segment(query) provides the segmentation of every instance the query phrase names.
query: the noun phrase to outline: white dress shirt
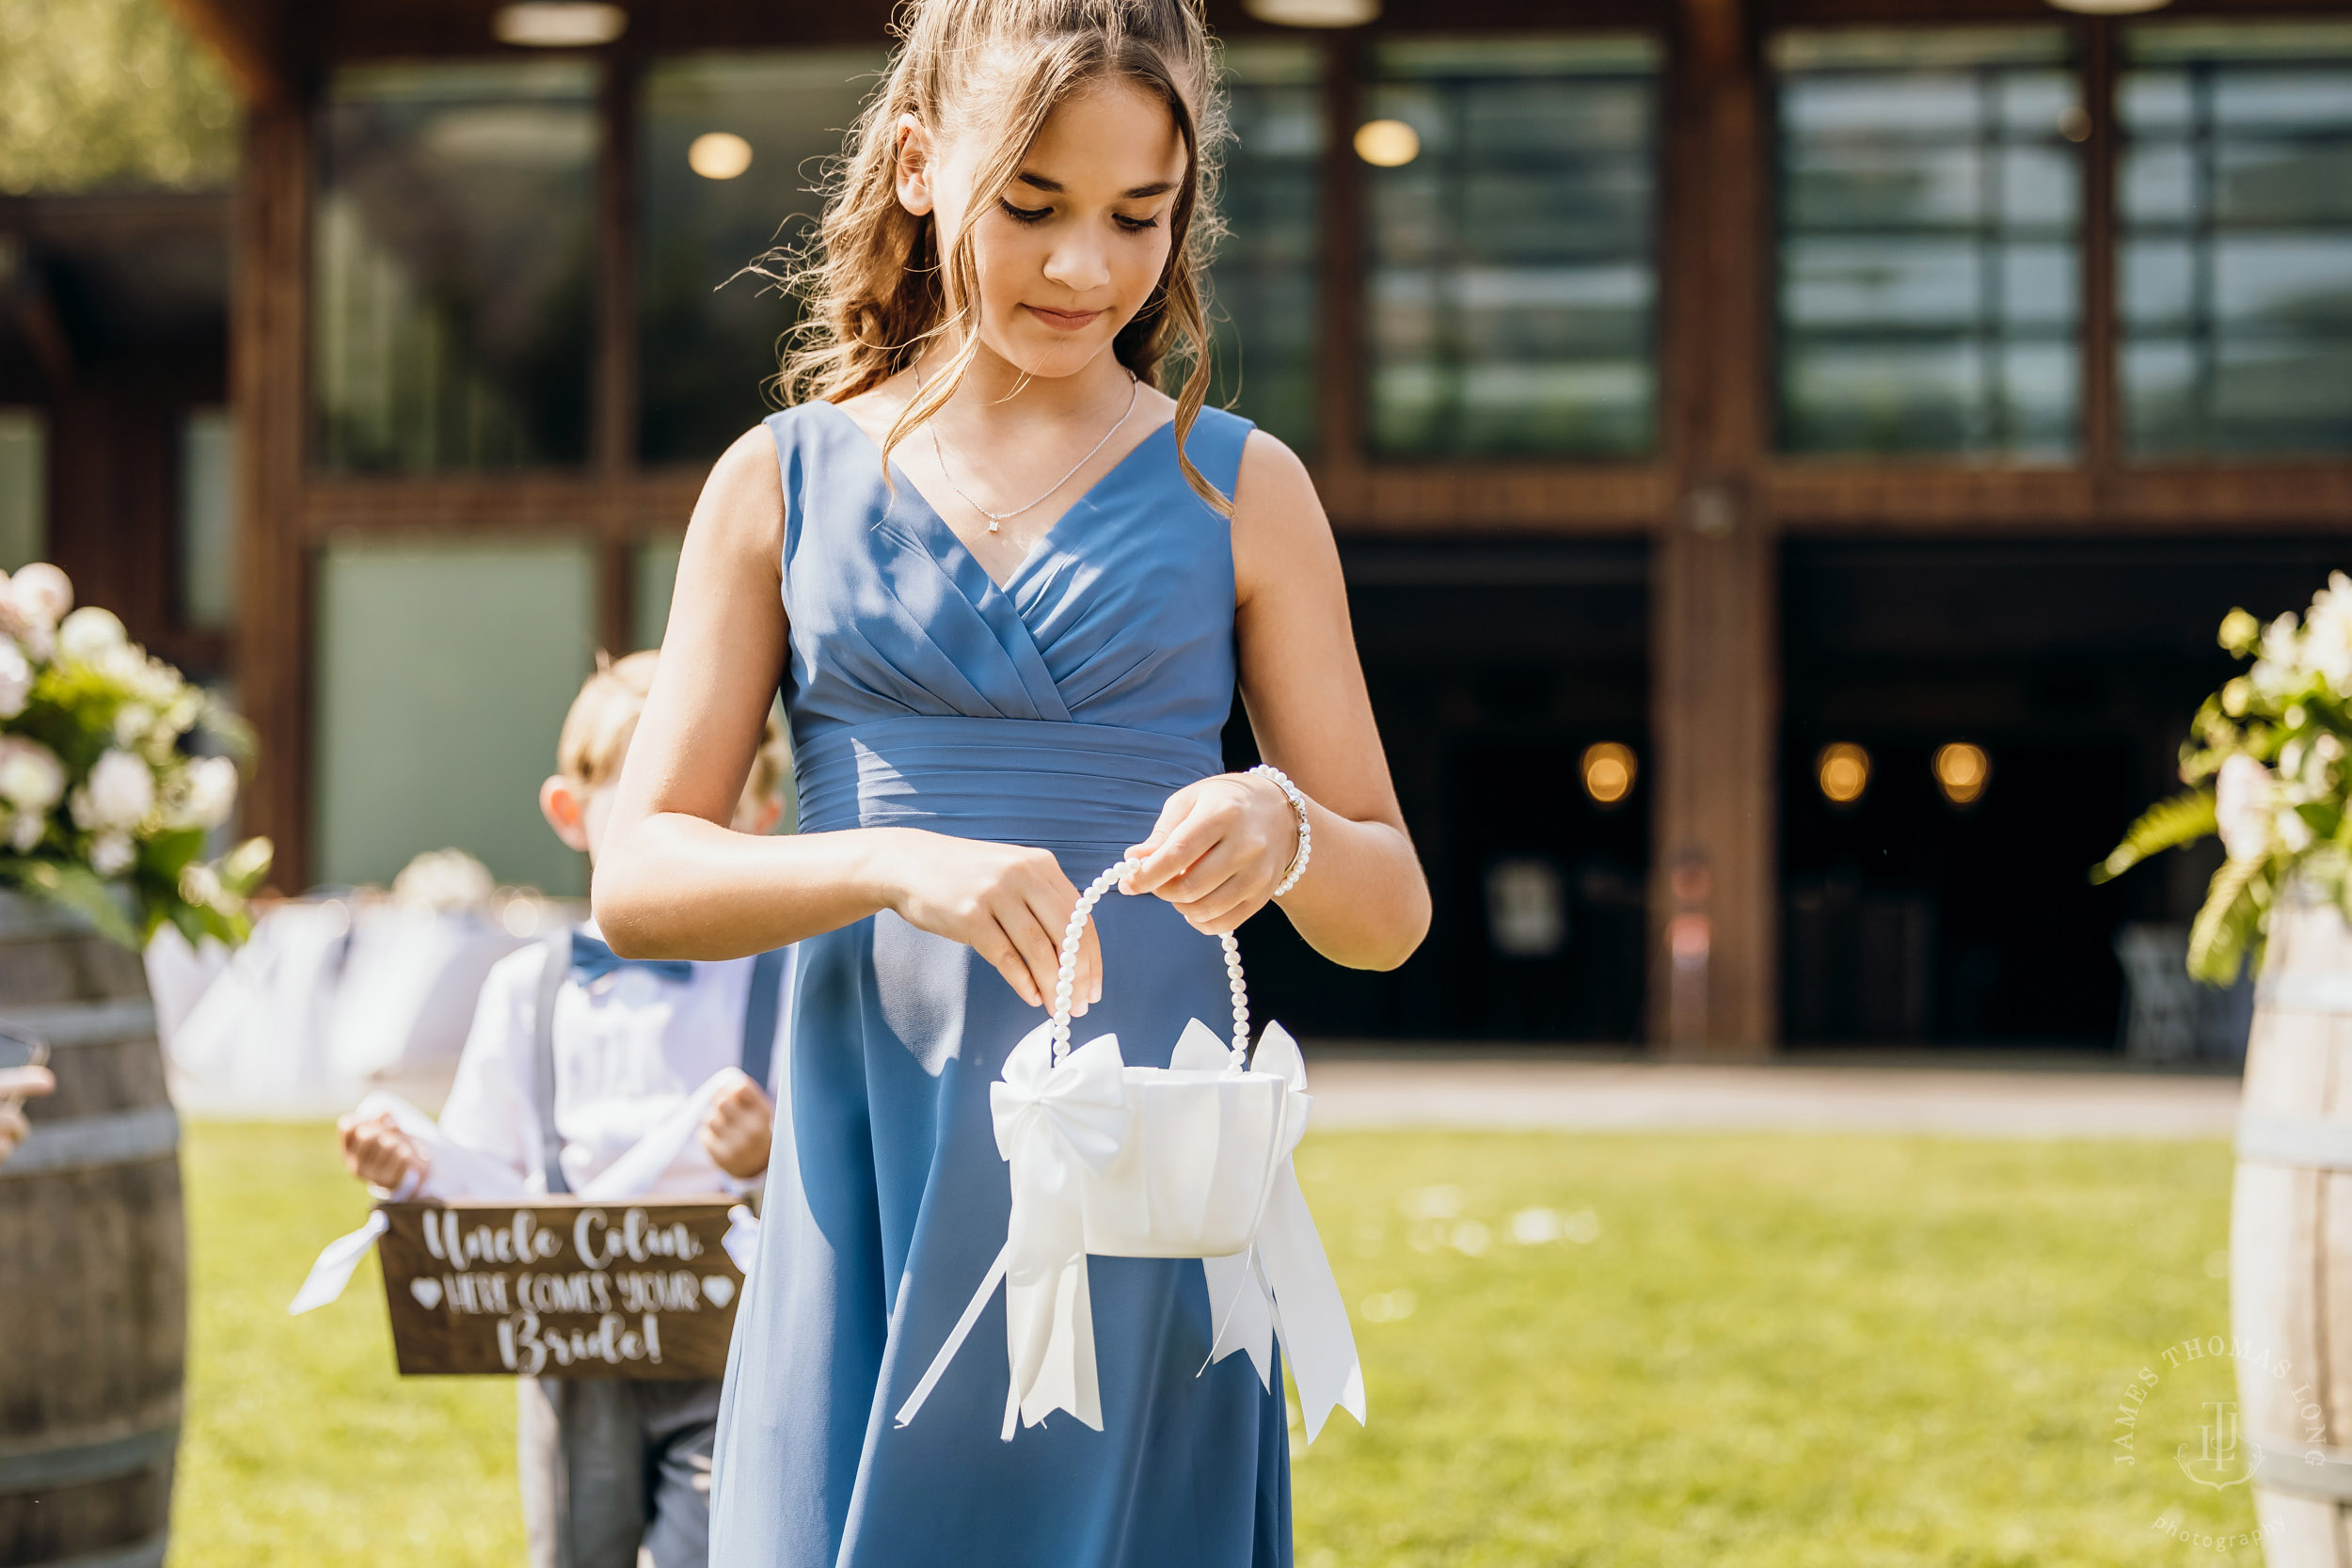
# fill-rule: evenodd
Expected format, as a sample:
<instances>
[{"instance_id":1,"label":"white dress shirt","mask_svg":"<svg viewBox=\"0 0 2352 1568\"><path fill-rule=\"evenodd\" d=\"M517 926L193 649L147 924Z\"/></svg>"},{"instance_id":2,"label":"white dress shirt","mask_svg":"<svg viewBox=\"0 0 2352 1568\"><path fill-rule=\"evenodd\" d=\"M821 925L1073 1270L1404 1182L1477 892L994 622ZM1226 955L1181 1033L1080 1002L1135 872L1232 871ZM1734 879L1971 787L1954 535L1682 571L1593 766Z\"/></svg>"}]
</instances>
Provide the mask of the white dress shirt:
<instances>
[{"instance_id":1,"label":"white dress shirt","mask_svg":"<svg viewBox=\"0 0 2352 1568\"><path fill-rule=\"evenodd\" d=\"M688 1099L715 1072L741 1062L743 1020L754 958L692 964L692 978L674 983L637 967L624 967L591 983L566 982L557 993L553 1035L556 1127L564 1142L559 1159L570 1188L578 1192ZM542 1142L536 1108L533 1013L548 948L536 942L502 958L487 974L439 1126L446 1138L510 1167L535 1191L545 1191ZM743 1188L712 1162L696 1138L691 1140L647 1196L738 1192ZM784 1071L789 992L788 969L767 1085L772 1100ZM430 1172L421 1191L437 1195Z\"/></svg>"}]
</instances>

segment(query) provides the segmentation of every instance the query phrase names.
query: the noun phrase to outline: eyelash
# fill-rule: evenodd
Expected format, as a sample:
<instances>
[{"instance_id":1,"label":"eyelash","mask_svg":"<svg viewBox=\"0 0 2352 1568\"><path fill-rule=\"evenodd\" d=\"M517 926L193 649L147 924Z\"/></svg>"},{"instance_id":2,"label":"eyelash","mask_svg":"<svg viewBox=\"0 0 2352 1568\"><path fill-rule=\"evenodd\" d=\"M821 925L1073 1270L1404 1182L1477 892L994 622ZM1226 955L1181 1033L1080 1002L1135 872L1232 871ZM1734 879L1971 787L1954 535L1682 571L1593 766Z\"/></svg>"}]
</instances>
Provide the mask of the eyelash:
<instances>
[{"instance_id":1,"label":"eyelash","mask_svg":"<svg viewBox=\"0 0 2352 1568\"><path fill-rule=\"evenodd\" d=\"M1051 214L1052 209L1025 209L1000 198L998 203L1005 214L1015 221L1026 225L1037 224ZM1115 214L1115 220L1123 230L1132 233L1141 233L1159 227L1158 218L1137 219Z\"/></svg>"}]
</instances>

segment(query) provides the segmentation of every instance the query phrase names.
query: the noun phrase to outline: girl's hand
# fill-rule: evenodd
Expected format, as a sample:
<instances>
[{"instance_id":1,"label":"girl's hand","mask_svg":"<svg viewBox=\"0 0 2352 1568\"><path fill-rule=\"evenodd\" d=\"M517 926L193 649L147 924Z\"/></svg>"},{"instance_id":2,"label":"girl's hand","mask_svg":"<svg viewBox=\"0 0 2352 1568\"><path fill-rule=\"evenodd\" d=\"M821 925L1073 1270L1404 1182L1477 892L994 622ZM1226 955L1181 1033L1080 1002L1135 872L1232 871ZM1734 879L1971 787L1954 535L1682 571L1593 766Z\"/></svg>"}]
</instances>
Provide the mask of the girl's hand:
<instances>
[{"instance_id":1,"label":"girl's hand","mask_svg":"<svg viewBox=\"0 0 2352 1568\"><path fill-rule=\"evenodd\" d=\"M414 1170L421 1180L430 1162L413 1141L398 1129L389 1112L363 1119L348 1114L338 1121L342 1154L352 1174L380 1189L397 1192Z\"/></svg>"},{"instance_id":2,"label":"girl's hand","mask_svg":"<svg viewBox=\"0 0 2352 1568\"><path fill-rule=\"evenodd\" d=\"M1169 796L1149 838L1126 852L1142 864L1120 884L1123 893L1155 894L1175 905L1193 927L1213 936L1233 931L1268 902L1297 848L1297 818L1288 798L1269 778L1225 773L1188 785Z\"/></svg>"},{"instance_id":3,"label":"girl's hand","mask_svg":"<svg viewBox=\"0 0 2352 1568\"><path fill-rule=\"evenodd\" d=\"M717 1096L699 1132L699 1143L718 1166L728 1175L746 1181L758 1176L767 1168L773 1131L773 1107L764 1090L739 1069L729 1069L732 1078Z\"/></svg>"},{"instance_id":4,"label":"girl's hand","mask_svg":"<svg viewBox=\"0 0 2352 1568\"><path fill-rule=\"evenodd\" d=\"M1048 1006L1055 992L1062 935L1079 895L1051 852L908 829L894 834L883 875L891 893L886 905L916 927L965 943L990 961L1028 1006ZM1083 935L1073 984L1072 1013L1081 1016L1101 994L1099 942L1090 920Z\"/></svg>"}]
</instances>

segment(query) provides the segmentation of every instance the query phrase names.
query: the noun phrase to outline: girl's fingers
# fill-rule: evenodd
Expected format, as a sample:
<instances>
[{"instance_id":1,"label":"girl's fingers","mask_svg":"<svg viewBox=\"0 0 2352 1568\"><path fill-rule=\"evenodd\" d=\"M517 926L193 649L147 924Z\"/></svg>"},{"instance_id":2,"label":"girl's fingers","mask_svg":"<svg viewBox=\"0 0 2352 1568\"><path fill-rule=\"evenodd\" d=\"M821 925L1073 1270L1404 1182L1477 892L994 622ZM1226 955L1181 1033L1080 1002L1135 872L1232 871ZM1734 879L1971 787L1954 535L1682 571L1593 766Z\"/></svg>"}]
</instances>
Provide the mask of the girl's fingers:
<instances>
[{"instance_id":1,"label":"girl's fingers","mask_svg":"<svg viewBox=\"0 0 2352 1568\"><path fill-rule=\"evenodd\" d=\"M1002 912L998 921L1010 937L1037 987L1040 1006L1051 1006L1057 976L1058 958L1058 932L1049 932L1045 920L1029 902L1024 901Z\"/></svg>"},{"instance_id":2,"label":"girl's fingers","mask_svg":"<svg viewBox=\"0 0 2352 1568\"><path fill-rule=\"evenodd\" d=\"M1223 828L1213 814L1192 808L1166 832L1159 847L1149 855L1126 882L1126 891L1138 895L1157 893L1172 879L1185 872L1222 837Z\"/></svg>"},{"instance_id":3,"label":"girl's fingers","mask_svg":"<svg viewBox=\"0 0 2352 1568\"><path fill-rule=\"evenodd\" d=\"M1234 928L1254 910L1256 901L1249 895L1243 879L1233 876L1180 907L1186 920L1198 929L1216 934Z\"/></svg>"},{"instance_id":4,"label":"girl's fingers","mask_svg":"<svg viewBox=\"0 0 2352 1568\"><path fill-rule=\"evenodd\" d=\"M971 946L996 969L1009 986L1030 1006L1040 1006L1041 1000L1025 962L1012 940L994 920L990 920L982 931L976 932Z\"/></svg>"}]
</instances>

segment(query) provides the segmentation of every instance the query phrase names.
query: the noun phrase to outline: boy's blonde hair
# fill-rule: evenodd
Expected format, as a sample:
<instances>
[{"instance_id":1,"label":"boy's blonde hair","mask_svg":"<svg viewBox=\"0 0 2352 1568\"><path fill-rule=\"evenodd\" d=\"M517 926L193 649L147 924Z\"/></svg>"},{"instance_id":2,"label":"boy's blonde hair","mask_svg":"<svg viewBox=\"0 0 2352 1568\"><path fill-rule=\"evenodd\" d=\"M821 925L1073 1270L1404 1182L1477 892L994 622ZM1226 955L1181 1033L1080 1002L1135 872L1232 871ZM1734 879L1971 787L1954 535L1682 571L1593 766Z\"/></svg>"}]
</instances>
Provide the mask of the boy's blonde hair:
<instances>
[{"instance_id":1,"label":"boy's blonde hair","mask_svg":"<svg viewBox=\"0 0 2352 1568\"><path fill-rule=\"evenodd\" d=\"M659 650L643 650L615 660L599 650L596 667L571 705L558 737L557 767L562 775L586 790L604 786L616 780L642 714L658 665ZM771 711L754 759L745 794L762 802L779 795L789 762L785 739Z\"/></svg>"},{"instance_id":2,"label":"boy's blonde hair","mask_svg":"<svg viewBox=\"0 0 2352 1568\"><path fill-rule=\"evenodd\" d=\"M1198 470L1183 448L1211 383L1205 275L1209 252L1222 230L1215 206L1217 156L1227 130L1212 42L1196 0L911 0L898 26L901 41L882 86L865 103L845 154L828 171L823 216L813 244L765 257L754 269L777 279L805 306L777 381L784 403L854 397L908 367L931 338L961 339L951 360L911 401L882 442L885 471L891 450L946 404L981 345L974 325L980 307L973 234L968 224L941 255L934 219L909 214L897 198L897 121L903 113L940 135L978 135L987 146L975 183L982 203L1009 181L1054 107L1104 82L1137 86L1167 107L1184 147L1187 166L1169 217L1172 245L1159 286L1114 341L1114 356L1140 379L1158 385L1164 367L1181 368L1174 423L1181 471L1193 489L1220 513L1232 505Z\"/></svg>"}]
</instances>

